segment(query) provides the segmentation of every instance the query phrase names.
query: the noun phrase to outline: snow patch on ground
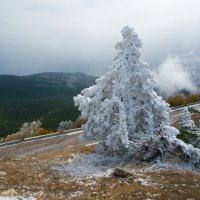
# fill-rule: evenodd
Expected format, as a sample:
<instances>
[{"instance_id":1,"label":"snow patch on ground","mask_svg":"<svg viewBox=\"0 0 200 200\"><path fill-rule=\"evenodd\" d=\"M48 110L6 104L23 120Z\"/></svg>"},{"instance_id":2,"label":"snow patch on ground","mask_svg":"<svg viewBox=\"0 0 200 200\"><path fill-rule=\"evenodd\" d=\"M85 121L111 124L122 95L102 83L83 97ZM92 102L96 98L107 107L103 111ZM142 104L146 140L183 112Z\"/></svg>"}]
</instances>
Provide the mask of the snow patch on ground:
<instances>
[{"instance_id":1,"label":"snow patch on ground","mask_svg":"<svg viewBox=\"0 0 200 200\"><path fill-rule=\"evenodd\" d=\"M95 153L94 153L86 155L84 154L78 154L72 155L72 157L65 162L60 164L53 167L53 169L59 172L60 173L68 174L74 177L100 177L107 176L111 175L115 167L125 167L130 169L133 173L137 174L141 174L163 170L167 170L169 169L194 171L199 172L196 168L193 167L190 163L188 164L184 163L166 162L157 161L157 163L141 163L140 167L135 167L131 166L135 164L133 159L132 162L126 163L128 162L125 163L118 157L107 156Z\"/></svg>"},{"instance_id":2,"label":"snow patch on ground","mask_svg":"<svg viewBox=\"0 0 200 200\"><path fill-rule=\"evenodd\" d=\"M147 186L151 186L151 184L146 180L142 178L138 178L137 180L134 180L142 185Z\"/></svg>"},{"instance_id":3,"label":"snow patch on ground","mask_svg":"<svg viewBox=\"0 0 200 200\"><path fill-rule=\"evenodd\" d=\"M36 198L32 197L25 197L15 196L17 197L14 196L12 197L0 197L0 200L38 200Z\"/></svg>"},{"instance_id":4,"label":"snow patch on ground","mask_svg":"<svg viewBox=\"0 0 200 200\"><path fill-rule=\"evenodd\" d=\"M133 170L131 171L137 174L142 174L150 172L158 172L164 170L169 170L182 171L190 171L194 173L194 172L199 173L200 171L198 168L196 168L189 163L182 162L176 163L175 161L173 162L168 161L170 162L164 161L166 162L149 163L142 163L140 168L135 168L130 170Z\"/></svg>"},{"instance_id":5,"label":"snow patch on ground","mask_svg":"<svg viewBox=\"0 0 200 200\"><path fill-rule=\"evenodd\" d=\"M173 162L164 162L156 163L158 164L154 165L154 168L164 169L168 169L179 170L179 171L181 170L185 171L200 172L200 169L199 169L195 167L194 166L193 164L179 161L179 162L176 163L175 161Z\"/></svg>"},{"instance_id":6,"label":"snow patch on ground","mask_svg":"<svg viewBox=\"0 0 200 200\"><path fill-rule=\"evenodd\" d=\"M98 177L110 175L111 172L112 174L113 168L117 165L119 165L121 161L118 157L114 157L102 155L94 153L86 155L80 154L73 155L73 158L70 159L65 163L58 165L52 169L57 170L62 173L67 173L71 175L71 176L80 177Z\"/></svg>"},{"instance_id":7,"label":"snow patch on ground","mask_svg":"<svg viewBox=\"0 0 200 200\"><path fill-rule=\"evenodd\" d=\"M80 196L84 193L80 191L75 191L77 192L71 192L68 197L68 199L72 199Z\"/></svg>"}]
</instances>

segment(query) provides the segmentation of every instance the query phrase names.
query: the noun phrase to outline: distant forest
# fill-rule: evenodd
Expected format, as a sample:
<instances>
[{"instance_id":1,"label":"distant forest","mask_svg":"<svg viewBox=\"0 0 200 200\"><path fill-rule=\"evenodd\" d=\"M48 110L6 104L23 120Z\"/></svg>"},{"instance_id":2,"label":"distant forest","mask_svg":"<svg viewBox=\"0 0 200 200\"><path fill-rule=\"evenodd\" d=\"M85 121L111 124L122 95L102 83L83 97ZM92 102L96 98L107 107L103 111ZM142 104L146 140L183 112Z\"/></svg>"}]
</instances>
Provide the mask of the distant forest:
<instances>
[{"instance_id":1,"label":"distant forest","mask_svg":"<svg viewBox=\"0 0 200 200\"><path fill-rule=\"evenodd\" d=\"M55 73L43 73L26 76L0 75L0 137L6 136L9 134L15 133L19 130L23 123L39 120L42 122L42 127L46 129L54 131L57 130L59 122L67 120L75 121L80 114L77 108L74 106L73 97L82 91L81 90L95 83L96 77L90 76L83 73ZM187 96L178 93L176 95L169 97L168 101L171 106L176 106L194 102L199 100L199 94L194 94Z\"/></svg>"},{"instance_id":2,"label":"distant forest","mask_svg":"<svg viewBox=\"0 0 200 200\"><path fill-rule=\"evenodd\" d=\"M79 93L83 89L93 84L94 84L96 78L82 73L43 73L27 76L0 75L0 137L19 131L21 125L25 122L30 122L36 120L42 120L42 127L49 130L56 130L60 121L67 120L75 120L80 114L76 107L74 106L73 97Z\"/></svg>"}]
</instances>

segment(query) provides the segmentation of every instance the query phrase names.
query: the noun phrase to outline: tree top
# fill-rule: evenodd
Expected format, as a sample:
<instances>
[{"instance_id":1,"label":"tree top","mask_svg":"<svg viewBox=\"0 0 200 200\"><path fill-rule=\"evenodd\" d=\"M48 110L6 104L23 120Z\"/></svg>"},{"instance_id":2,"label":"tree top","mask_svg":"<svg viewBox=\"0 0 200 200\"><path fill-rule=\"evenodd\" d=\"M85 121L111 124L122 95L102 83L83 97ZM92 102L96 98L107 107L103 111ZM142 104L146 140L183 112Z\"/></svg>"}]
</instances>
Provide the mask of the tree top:
<instances>
[{"instance_id":1,"label":"tree top","mask_svg":"<svg viewBox=\"0 0 200 200\"><path fill-rule=\"evenodd\" d=\"M134 28L128 26L124 26L124 27L121 31L123 37L123 41L118 42L116 45L116 50L118 50L123 51L123 50L128 48L130 50L138 51L139 48L142 48L142 43L138 36L138 35L135 31L134 33Z\"/></svg>"}]
</instances>

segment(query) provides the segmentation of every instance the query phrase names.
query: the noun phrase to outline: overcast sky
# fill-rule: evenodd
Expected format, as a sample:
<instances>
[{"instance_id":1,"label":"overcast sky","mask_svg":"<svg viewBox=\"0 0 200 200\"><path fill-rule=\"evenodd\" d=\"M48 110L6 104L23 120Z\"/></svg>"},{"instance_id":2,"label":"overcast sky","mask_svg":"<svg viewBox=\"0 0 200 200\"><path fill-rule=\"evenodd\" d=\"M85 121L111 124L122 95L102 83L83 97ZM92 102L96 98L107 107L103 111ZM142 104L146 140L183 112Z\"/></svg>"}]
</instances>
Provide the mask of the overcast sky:
<instances>
[{"instance_id":1,"label":"overcast sky","mask_svg":"<svg viewBox=\"0 0 200 200\"><path fill-rule=\"evenodd\" d=\"M170 55L178 55L193 49L199 50L200 42L200 0L0 0L0 74L17 74L22 75L43 72L55 71L62 72L74 72L79 71L94 75L99 75L107 71L115 54L114 46L121 37L120 31L124 25L128 25L133 26L143 42L142 59L149 63L151 67L157 67Z\"/></svg>"}]
</instances>

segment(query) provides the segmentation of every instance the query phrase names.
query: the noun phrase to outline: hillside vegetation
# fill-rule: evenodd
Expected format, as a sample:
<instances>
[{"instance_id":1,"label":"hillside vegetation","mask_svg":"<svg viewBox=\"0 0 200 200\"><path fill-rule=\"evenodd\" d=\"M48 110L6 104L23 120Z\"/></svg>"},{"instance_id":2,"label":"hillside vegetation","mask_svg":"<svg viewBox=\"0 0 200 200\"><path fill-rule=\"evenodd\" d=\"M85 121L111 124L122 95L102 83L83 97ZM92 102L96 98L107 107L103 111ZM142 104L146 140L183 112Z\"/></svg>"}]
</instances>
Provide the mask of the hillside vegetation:
<instances>
[{"instance_id":1,"label":"hillside vegetation","mask_svg":"<svg viewBox=\"0 0 200 200\"><path fill-rule=\"evenodd\" d=\"M82 73L42 73L28 76L24 76L2 75L0 77L0 137L5 136L11 133L17 132L20 128L23 123L41 119L43 125L41 126L47 129L56 130L60 121L65 120L75 120L79 114L78 110L74 106L73 100L73 96L77 95L82 89L89 86L93 84L96 78Z\"/></svg>"},{"instance_id":2,"label":"hillside vegetation","mask_svg":"<svg viewBox=\"0 0 200 200\"><path fill-rule=\"evenodd\" d=\"M198 102L200 97L200 94L198 93L194 93L187 96L184 95L180 93L175 94L174 96L170 96L168 99L168 103L169 103L171 107L179 106L184 105L191 103Z\"/></svg>"}]
</instances>

